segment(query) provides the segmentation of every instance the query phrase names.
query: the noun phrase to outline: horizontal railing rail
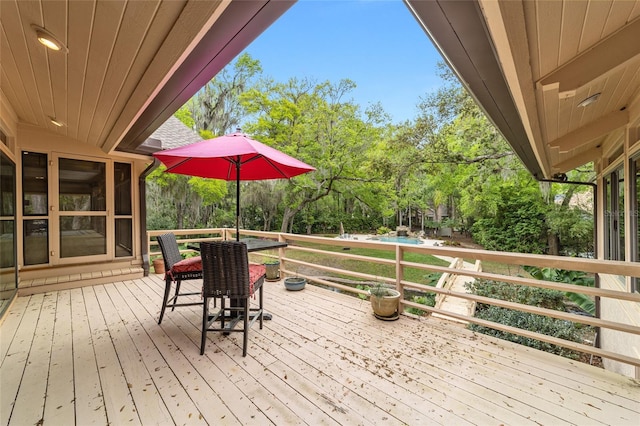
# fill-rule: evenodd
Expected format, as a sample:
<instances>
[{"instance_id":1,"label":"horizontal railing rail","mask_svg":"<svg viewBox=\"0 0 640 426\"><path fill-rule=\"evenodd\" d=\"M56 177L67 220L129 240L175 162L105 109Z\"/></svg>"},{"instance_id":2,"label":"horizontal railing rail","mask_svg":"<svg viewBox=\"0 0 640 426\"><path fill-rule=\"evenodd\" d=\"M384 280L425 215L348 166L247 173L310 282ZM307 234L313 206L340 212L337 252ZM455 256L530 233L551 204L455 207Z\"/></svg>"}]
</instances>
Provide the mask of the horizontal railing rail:
<instances>
[{"instance_id":1,"label":"horizontal railing rail","mask_svg":"<svg viewBox=\"0 0 640 426\"><path fill-rule=\"evenodd\" d=\"M253 260L277 259L280 263L281 277L294 275L304 277L310 282L357 295L369 296L365 288L344 284L344 276L356 283L384 282L393 286L403 294L407 290L415 292L428 293L525 312L634 335L640 335L640 327L633 325L482 296L452 290L446 286L437 287L405 279L405 273L409 268L453 276L458 275L513 284L587 295L594 298L605 298L628 302L640 303L640 294L629 292L568 284L512 275L484 272L479 262L495 262L520 268L525 265L630 277L640 277L640 263L478 250L455 247L383 243L371 241L340 239L283 233L241 230L241 237L255 237L271 239L289 243L287 247L278 249L277 255L272 252L250 253ZM402 299L401 310L412 308L518 335L577 351L606 358L640 367L640 358L604 350L596 347L506 325ZM174 232L180 244L235 238L235 230L224 228L148 231L149 254L160 254L151 250L154 245L153 238L167 232ZM395 271L389 276L360 272L320 263L313 260L322 257L382 265ZM442 266L405 260L405 256L412 253L443 258L458 258L462 261L476 262L476 268L462 270L454 263ZM386 258L348 253L353 248L373 249L393 258ZM324 248L339 247L343 249L339 253ZM333 282L332 276L342 278Z\"/></svg>"}]
</instances>

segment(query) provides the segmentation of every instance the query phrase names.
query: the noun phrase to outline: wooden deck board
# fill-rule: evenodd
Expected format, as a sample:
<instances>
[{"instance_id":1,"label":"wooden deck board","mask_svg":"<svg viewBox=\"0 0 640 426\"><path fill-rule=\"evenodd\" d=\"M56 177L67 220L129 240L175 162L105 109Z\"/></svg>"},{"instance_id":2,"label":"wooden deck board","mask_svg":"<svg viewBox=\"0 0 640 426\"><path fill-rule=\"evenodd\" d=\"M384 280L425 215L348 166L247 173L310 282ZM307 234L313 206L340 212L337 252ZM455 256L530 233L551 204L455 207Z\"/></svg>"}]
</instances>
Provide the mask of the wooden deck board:
<instances>
[{"instance_id":1,"label":"wooden deck board","mask_svg":"<svg viewBox=\"0 0 640 426\"><path fill-rule=\"evenodd\" d=\"M161 326L157 324L164 282L156 276L18 298L0 329L0 424L136 424L218 424L347 425L498 424L640 424L640 386L636 381L590 366L478 334L443 320L404 318L387 323L373 318L368 302L310 286L302 292L287 292L281 283L265 283L265 307L274 317L260 330L257 323L250 329L248 357L242 358L242 334L208 333L205 356L199 356L201 308L197 305L167 312ZM184 282L184 290L199 288L199 282Z\"/></svg>"},{"instance_id":2,"label":"wooden deck board","mask_svg":"<svg viewBox=\"0 0 640 426\"><path fill-rule=\"evenodd\" d=\"M57 295L57 299L53 337L51 348L51 357L47 385L44 416L50 424L75 424L74 404L73 355L71 344L72 325L71 316L71 296L69 291L59 291Z\"/></svg>"}]
</instances>

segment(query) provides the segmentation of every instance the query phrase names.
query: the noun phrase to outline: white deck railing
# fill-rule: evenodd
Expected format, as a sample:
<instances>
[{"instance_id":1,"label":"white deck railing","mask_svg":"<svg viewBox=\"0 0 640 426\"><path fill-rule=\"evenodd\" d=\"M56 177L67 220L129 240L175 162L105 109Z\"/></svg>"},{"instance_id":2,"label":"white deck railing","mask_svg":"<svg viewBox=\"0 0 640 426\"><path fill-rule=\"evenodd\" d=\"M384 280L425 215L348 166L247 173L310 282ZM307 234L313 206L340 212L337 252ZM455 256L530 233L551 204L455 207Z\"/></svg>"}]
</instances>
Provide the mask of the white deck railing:
<instances>
[{"instance_id":1,"label":"white deck railing","mask_svg":"<svg viewBox=\"0 0 640 426\"><path fill-rule=\"evenodd\" d=\"M479 250L454 247L381 243L373 241L351 240L282 233L241 230L242 237L258 237L288 242L288 246L275 252L252 253L251 256L263 261L269 258L279 259L281 276L296 275L307 278L310 282L359 295L368 296L367 290L332 281L324 277L302 273L301 269L327 272L326 275L347 276L355 280L385 282L394 286L403 294L407 290L444 295L478 303L487 304L541 315L633 335L640 336L640 326L500 300L452 290L444 286L439 287L406 280L404 274L406 268L414 268L428 272L438 272L451 275L461 274L471 277L588 295L595 298L619 300L625 303L640 303L640 294L635 293L553 282L517 276L485 272L480 268L479 262L493 262L520 267L524 265L579 271L588 273L640 277L640 263L626 262ZM567 348L640 367L639 358L549 336L417 303L402 299L401 311L409 307L519 335ZM389 277L353 271L297 259L292 256L294 252L315 254L391 266L395 271L395 276ZM180 244L235 238L235 230L223 228L204 229L147 231L150 256L160 255L153 237L168 232L174 232ZM462 273L454 265L442 266L407 261L404 256L409 253L415 253L463 259L468 262L476 262L476 270L466 270ZM352 254L345 250L339 252L323 250L323 246L331 247L376 249L393 253L392 259L381 258Z\"/></svg>"}]
</instances>

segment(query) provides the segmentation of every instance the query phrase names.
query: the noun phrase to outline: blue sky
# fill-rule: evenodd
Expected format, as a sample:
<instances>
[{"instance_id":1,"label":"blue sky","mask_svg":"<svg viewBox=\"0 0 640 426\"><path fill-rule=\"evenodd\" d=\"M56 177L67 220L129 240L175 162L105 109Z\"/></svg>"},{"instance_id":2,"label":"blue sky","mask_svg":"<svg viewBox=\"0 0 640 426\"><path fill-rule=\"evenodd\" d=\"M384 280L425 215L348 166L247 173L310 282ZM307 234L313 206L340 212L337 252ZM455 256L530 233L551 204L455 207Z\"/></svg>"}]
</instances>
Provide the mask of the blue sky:
<instances>
[{"instance_id":1,"label":"blue sky","mask_svg":"<svg viewBox=\"0 0 640 426\"><path fill-rule=\"evenodd\" d=\"M314 79L318 82L329 81L336 83L345 78L353 80L357 86L351 93L353 99L364 110L369 104L380 101L395 123L414 118L417 112L416 106L420 97L435 91L441 83L436 74L436 64L441 57L427 36L401 0L299 0L244 51L261 62L264 75L273 77L276 81L284 82L293 77Z\"/></svg>"}]
</instances>

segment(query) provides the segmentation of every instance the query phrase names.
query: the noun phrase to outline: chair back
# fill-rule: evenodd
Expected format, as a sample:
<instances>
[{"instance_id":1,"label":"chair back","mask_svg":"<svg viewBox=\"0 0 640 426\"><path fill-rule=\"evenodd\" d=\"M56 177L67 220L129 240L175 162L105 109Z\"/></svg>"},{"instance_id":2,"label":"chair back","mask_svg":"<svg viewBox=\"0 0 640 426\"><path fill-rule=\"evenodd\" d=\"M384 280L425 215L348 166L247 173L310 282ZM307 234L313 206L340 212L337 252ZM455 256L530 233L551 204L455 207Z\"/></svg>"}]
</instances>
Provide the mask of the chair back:
<instances>
[{"instance_id":1,"label":"chair back","mask_svg":"<svg viewBox=\"0 0 640 426\"><path fill-rule=\"evenodd\" d=\"M247 246L245 243L234 241L217 241L213 242L201 243L201 252L203 272L203 295L206 297L217 297L248 298L251 293L251 288Z\"/></svg>"},{"instance_id":2,"label":"chair back","mask_svg":"<svg viewBox=\"0 0 640 426\"><path fill-rule=\"evenodd\" d=\"M157 238L162 254L164 261L165 267L165 271L169 272L174 265L176 263L182 260L175 234L171 233L167 233L159 236Z\"/></svg>"}]
</instances>

